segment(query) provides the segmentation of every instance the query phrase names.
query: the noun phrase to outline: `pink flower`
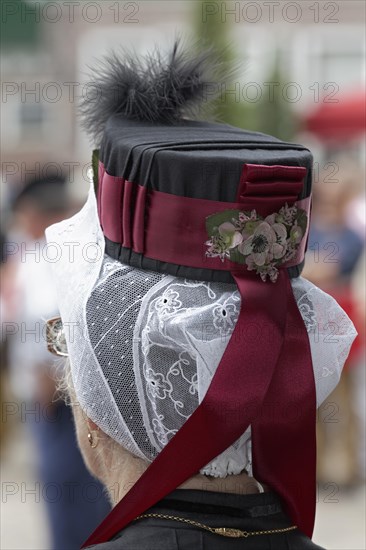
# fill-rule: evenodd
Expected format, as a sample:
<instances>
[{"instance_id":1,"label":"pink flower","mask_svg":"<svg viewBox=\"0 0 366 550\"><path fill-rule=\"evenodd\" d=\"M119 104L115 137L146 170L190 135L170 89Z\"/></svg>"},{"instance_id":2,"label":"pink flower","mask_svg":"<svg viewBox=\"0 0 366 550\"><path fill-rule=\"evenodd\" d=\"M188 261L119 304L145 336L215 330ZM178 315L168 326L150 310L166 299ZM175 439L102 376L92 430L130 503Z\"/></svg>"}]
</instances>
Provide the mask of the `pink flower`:
<instances>
[{"instance_id":1,"label":"pink flower","mask_svg":"<svg viewBox=\"0 0 366 550\"><path fill-rule=\"evenodd\" d=\"M266 222L270 225L272 225L277 221L276 219L278 215L275 213L272 214L267 216L264 220Z\"/></svg>"},{"instance_id":2,"label":"pink flower","mask_svg":"<svg viewBox=\"0 0 366 550\"><path fill-rule=\"evenodd\" d=\"M219 257L223 263L227 258L238 263L245 263L249 271L254 270L264 282L268 278L275 283L278 277L278 266L284 265L295 256L304 235L307 222L307 216L305 211L298 209L296 205L289 207L287 202L280 210L265 217L259 216L254 209L250 211L238 211L228 210L224 218L222 212L218 213L216 225L214 215L208 217L207 229L210 239L204 243L209 247L205 254L210 257Z\"/></svg>"},{"instance_id":3,"label":"pink flower","mask_svg":"<svg viewBox=\"0 0 366 550\"><path fill-rule=\"evenodd\" d=\"M223 222L218 228L219 233L229 249L237 246L242 242L243 238L241 234L232 223L228 222Z\"/></svg>"},{"instance_id":4,"label":"pink flower","mask_svg":"<svg viewBox=\"0 0 366 550\"><path fill-rule=\"evenodd\" d=\"M287 247L287 232L286 228L283 224L279 223L275 223L271 226L276 235L276 241L273 246L273 254L275 259L280 259L285 255Z\"/></svg>"},{"instance_id":5,"label":"pink flower","mask_svg":"<svg viewBox=\"0 0 366 550\"><path fill-rule=\"evenodd\" d=\"M250 213L249 215L244 212L239 212L238 218L240 222L243 222L251 220L257 220L258 218L255 208Z\"/></svg>"},{"instance_id":6,"label":"pink flower","mask_svg":"<svg viewBox=\"0 0 366 550\"><path fill-rule=\"evenodd\" d=\"M243 228L242 233L243 240L247 239L248 237L252 236L255 230L262 222L262 220L250 220L245 223L245 224Z\"/></svg>"},{"instance_id":7,"label":"pink flower","mask_svg":"<svg viewBox=\"0 0 366 550\"><path fill-rule=\"evenodd\" d=\"M286 252L286 242L287 232L285 226L282 224L275 223L272 225L263 220L255 229L253 234L238 246L238 249L240 253L247 257L246 262L248 266L253 265L258 266L262 266L269 263L274 259L279 259L283 257Z\"/></svg>"}]
</instances>

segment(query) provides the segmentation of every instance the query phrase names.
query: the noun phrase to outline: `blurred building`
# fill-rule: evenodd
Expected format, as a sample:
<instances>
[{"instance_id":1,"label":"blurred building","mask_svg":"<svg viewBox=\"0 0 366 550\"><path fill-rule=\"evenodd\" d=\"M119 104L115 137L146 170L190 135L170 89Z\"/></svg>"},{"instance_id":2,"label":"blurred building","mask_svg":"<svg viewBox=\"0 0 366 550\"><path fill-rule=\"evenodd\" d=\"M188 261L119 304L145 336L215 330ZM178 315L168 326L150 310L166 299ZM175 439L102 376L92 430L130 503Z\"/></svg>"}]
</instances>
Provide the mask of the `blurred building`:
<instances>
[{"instance_id":1,"label":"blurred building","mask_svg":"<svg viewBox=\"0 0 366 550\"><path fill-rule=\"evenodd\" d=\"M87 189L86 166L90 159L90 144L79 128L76 110L80 97L88 93L87 64L92 71L96 58L110 49L121 45L145 51L154 43L170 42L177 32L191 33L198 16L208 25L211 17L219 17L222 25L231 26L229 35L238 59L243 61L243 76L237 87L225 92L237 101L247 101L251 106L266 98L271 102L271 95L281 94L300 121L322 105L342 101L342 97L364 88L364 67L365 43L364 36L365 4L361 1L346 0L335 2L202 2L201 13L197 12L197 2L186 1L90 2L55 2L15 0L2 2L2 20L8 30L3 37L2 85L2 186L15 185L34 173L50 159L70 175L71 182L77 179L81 185L74 186L75 192ZM319 135L306 133L300 136L316 148L320 159L328 149ZM364 136L359 135L346 146L364 163ZM278 54L287 79L279 84L269 78Z\"/></svg>"}]
</instances>

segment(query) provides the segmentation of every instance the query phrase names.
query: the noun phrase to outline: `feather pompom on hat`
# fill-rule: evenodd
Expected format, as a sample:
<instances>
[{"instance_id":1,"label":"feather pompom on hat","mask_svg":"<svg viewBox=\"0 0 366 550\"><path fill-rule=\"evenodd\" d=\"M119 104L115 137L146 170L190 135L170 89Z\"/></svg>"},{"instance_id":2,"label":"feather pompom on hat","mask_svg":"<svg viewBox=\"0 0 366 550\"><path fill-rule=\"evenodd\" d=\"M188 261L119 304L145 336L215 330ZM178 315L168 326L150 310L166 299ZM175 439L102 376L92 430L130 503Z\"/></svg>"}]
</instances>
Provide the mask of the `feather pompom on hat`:
<instances>
[{"instance_id":1,"label":"feather pompom on hat","mask_svg":"<svg viewBox=\"0 0 366 550\"><path fill-rule=\"evenodd\" d=\"M76 216L48 229L47 238L66 249L71 240L77 242L73 264L63 255L54 270L62 318L80 329L66 340L73 382L80 404L94 423L125 448L151 465L85 544L96 544L110 539L126 525L197 472L222 477L244 471L277 490L295 524L311 537L315 508L315 410L335 386L355 335L353 324L332 298L300 276L306 248L311 206L312 154L304 146L219 123L187 119L202 106L217 66L211 51L192 56L175 43L170 54L164 56L157 50L141 59L132 54L111 54L95 73L96 101L85 101L82 107L84 126L99 148L94 157L95 192L92 184L86 205ZM337 338L327 345L315 334L324 333L330 320L337 322Z\"/></svg>"},{"instance_id":2,"label":"feather pompom on hat","mask_svg":"<svg viewBox=\"0 0 366 550\"><path fill-rule=\"evenodd\" d=\"M218 87L212 85L227 78L222 64L211 48L195 55L188 53L182 46L181 42L177 39L170 53L164 55L158 49L142 58L125 50L121 55L113 52L96 67L89 84L94 101L87 98L83 101L80 110L84 127L96 143L100 142L108 119L113 115L120 115L126 119L155 124L160 123L173 125L183 118L196 118L204 109L206 116L211 104L208 99L213 100Z\"/></svg>"}]
</instances>

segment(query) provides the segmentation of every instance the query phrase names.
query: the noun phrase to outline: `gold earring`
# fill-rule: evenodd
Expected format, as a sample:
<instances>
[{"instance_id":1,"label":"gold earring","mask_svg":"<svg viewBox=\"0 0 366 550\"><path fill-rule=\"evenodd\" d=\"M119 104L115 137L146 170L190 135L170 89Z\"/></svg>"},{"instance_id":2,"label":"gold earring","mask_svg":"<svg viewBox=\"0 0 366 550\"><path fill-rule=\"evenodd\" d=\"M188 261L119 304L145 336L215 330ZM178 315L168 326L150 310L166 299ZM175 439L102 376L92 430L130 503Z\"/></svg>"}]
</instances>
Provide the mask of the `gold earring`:
<instances>
[{"instance_id":1,"label":"gold earring","mask_svg":"<svg viewBox=\"0 0 366 550\"><path fill-rule=\"evenodd\" d=\"M91 448L93 448L97 447L99 439L97 433L97 431L93 431L89 429L87 437L88 437L89 444Z\"/></svg>"}]
</instances>

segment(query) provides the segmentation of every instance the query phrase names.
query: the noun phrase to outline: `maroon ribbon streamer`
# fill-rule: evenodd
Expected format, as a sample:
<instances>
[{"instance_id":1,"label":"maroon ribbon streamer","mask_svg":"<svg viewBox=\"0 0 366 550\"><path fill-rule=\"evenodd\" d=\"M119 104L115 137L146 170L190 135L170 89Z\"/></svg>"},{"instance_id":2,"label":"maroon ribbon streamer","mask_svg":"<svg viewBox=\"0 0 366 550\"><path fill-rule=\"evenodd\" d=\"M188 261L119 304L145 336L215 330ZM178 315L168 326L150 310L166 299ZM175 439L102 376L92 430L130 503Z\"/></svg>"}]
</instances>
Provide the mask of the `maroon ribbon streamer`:
<instances>
[{"instance_id":1,"label":"maroon ribbon streamer","mask_svg":"<svg viewBox=\"0 0 366 550\"><path fill-rule=\"evenodd\" d=\"M282 497L290 516L299 528L311 538L315 514L315 415L316 411L315 388L308 334L297 306L286 269L281 269L276 282L264 282L254 273L237 266L231 272L237 284L242 300L238 320L219 365L203 400L188 420L155 459L137 482L88 539L83 547L108 541L135 518L175 489L236 441L251 424L252 428L253 452L253 472L256 479L266 483ZM296 200L298 189L296 185L291 202ZM288 183L282 188L288 192L292 185Z\"/></svg>"},{"instance_id":2,"label":"maroon ribbon streamer","mask_svg":"<svg viewBox=\"0 0 366 550\"><path fill-rule=\"evenodd\" d=\"M310 344L308 334L294 297L289 277L286 275L284 291L287 297L287 313L285 335L280 355L276 366L276 370L269 387L260 414L252 423L252 441L253 475L261 481L268 484L282 497L289 515L297 526L311 538L315 519L316 491L316 396ZM259 346L266 340L266 333L261 330ZM283 276L284 270L279 272Z\"/></svg>"}]
</instances>

